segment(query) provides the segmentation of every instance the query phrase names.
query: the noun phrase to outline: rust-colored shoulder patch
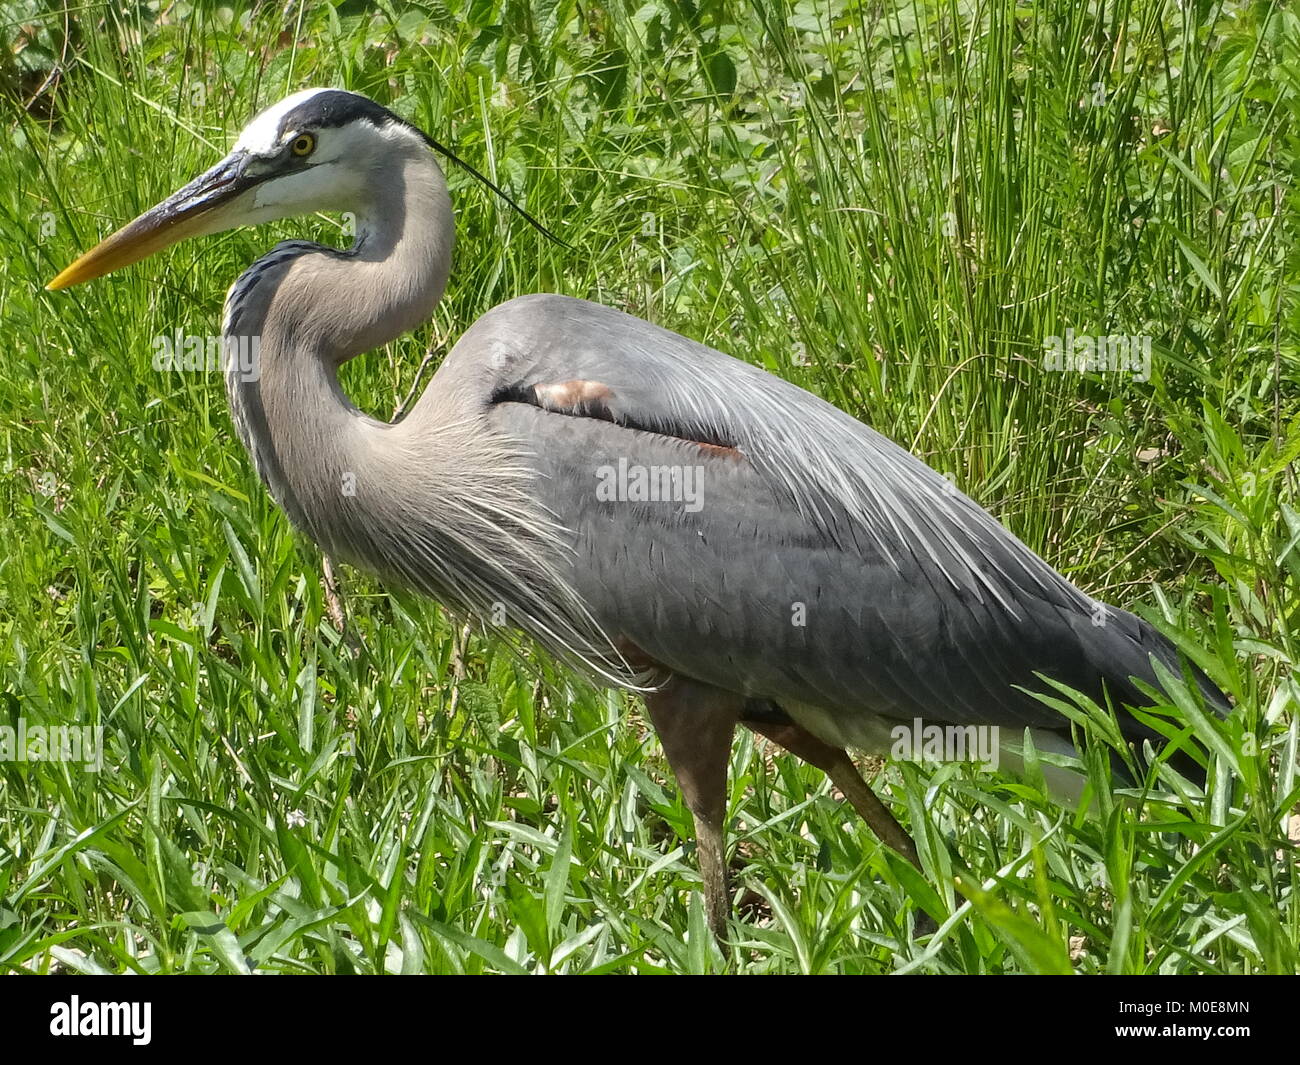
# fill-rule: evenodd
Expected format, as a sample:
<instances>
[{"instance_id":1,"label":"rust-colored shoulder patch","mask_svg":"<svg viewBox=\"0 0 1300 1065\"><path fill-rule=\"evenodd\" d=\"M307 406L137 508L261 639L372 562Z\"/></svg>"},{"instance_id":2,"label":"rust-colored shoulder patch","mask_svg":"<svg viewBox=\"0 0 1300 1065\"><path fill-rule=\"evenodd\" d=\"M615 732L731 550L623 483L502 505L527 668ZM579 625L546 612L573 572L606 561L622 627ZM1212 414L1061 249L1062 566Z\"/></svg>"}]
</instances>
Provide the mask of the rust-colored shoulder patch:
<instances>
[{"instance_id":1,"label":"rust-colored shoulder patch","mask_svg":"<svg viewBox=\"0 0 1300 1065\"><path fill-rule=\"evenodd\" d=\"M616 409L617 396L612 387L600 381L576 378L562 381L515 385L500 391L492 397L494 402L520 402L530 404L549 412L567 416L591 418L610 422L625 428L679 441L692 446L708 457L739 462L746 457L732 442L709 434L696 434L684 425L666 424L656 418L641 419L627 409Z\"/></svg>"},{"instance_id":2,"label":"rust-colored shoulder patch","mask_svg":"<svg viewBox=\"0 0 1300 1065\"><path fill-rule=\"evenodd\" d=\"M610 417L609 404L615 393L603 382L580 379L572 379L567 381L538 384L533 386L537 404L544 409L559 413Z\"/></svg>"},{"instance_id":3,"label":"rust-colored shoulder patch","mask_svg":"<svg viewBox=\"0 0 1300 1065\"><path fill-rule=\"evenodd\" d=\"M706 454L739 462L743 457L742 453L735 447L696 441L690 441Z\"/></svg>"}]
</instances>

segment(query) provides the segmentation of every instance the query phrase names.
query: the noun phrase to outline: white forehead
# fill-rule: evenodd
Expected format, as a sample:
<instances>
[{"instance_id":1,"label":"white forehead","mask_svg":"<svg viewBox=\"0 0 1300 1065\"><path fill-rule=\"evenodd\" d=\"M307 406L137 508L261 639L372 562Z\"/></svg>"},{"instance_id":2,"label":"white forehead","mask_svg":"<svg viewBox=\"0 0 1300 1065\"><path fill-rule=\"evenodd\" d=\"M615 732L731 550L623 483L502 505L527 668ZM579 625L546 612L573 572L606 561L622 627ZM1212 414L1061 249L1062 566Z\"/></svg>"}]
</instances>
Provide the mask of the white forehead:
<instances>
[{"instance_id":1,"label":"white forehead","mask_svg":"<svg viewBox=\"0 0 1300 1065\"><path fill-rule=\"evenodd\" d=\"M289 112L317 95L335 90L324 88L311 88L297 92L270 106L256 116L242 131L234 146L234 150L242 150L254 155L271 155L280 147L278 135L283 117Z\"/></svg>"}]
</instances>

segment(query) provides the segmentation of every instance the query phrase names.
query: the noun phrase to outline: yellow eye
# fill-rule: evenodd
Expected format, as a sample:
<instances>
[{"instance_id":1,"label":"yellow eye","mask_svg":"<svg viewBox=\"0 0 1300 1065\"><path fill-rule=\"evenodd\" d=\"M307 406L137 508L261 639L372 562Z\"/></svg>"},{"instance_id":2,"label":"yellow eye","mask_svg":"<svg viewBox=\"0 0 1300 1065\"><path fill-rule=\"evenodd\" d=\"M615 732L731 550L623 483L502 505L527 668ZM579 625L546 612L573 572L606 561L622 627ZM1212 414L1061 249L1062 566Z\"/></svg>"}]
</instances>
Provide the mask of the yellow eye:
<instances>
[{"instance_id":1,"label":"yellow eye","mask_svg":"<svg viewBox=\"0 0 1300 1065\"><path fill-rule=\"evenodd\" d=\"M310 155L316 146L315 137L309 133L299 133L291 143L290 150L293 155L299 157L304 157Z\"/></svg>"}]
</instances>

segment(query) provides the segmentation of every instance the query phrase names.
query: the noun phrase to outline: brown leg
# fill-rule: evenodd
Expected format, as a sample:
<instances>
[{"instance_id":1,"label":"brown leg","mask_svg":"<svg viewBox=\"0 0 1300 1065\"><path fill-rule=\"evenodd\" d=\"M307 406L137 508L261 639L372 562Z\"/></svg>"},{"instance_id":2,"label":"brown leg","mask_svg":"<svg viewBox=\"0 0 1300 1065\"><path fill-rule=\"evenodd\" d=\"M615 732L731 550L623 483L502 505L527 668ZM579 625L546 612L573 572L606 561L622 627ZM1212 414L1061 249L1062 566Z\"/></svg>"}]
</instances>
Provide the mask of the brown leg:
<instances>
[{"instance_id":1,"label":"brown leg","mask_svg":"<svg viewBox=\"0 0 1300 1065\"><path fill-rule=\"evenodd\" d=\"M746 727L783 747L803 760L825 772L880 840L910 861L919 871L923 871L914 842L888 809L864 781L846 752L823 742L796 724L746 720L742 722Z\"/></svg>"},{"instance_id":2,"label":"brown leg","mask_svg":"<svg viewBox=\"0 0 1300 1065\"><path fill-rule=\"evenodd\" d=\"M650 717L693 817L696 831L698 856L709 927L721 939L731 909L727 888L723 833L725 816L727 768L735 726L743 706L742 698L707 685L676 676L662 688L645 696Z\"/></svg>"}]
</instances>

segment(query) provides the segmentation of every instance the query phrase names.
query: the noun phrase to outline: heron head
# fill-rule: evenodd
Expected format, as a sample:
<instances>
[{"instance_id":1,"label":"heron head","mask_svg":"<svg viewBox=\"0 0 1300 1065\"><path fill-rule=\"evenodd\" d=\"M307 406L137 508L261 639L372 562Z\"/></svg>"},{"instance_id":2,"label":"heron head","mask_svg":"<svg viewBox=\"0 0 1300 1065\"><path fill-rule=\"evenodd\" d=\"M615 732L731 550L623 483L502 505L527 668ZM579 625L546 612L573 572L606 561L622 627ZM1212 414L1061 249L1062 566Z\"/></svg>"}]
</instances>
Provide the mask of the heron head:
<instances>
[{"instance_id":1,"label":"heron head","mask_svg":"<svg viewBox=\"0 0 1300 1065\"><path fill-rule=\"evenodd\" d=\"M322 211L348 211L364 201L376 171L407 151L425 151L431 143L417 128L364 96L336 89L309 89L294 94L261 112L242 132L230 153L220 162L83 254L49 283L48 289L61 289L93 279L143 259L186 238Z\"/></svg>"}]
</instances>

